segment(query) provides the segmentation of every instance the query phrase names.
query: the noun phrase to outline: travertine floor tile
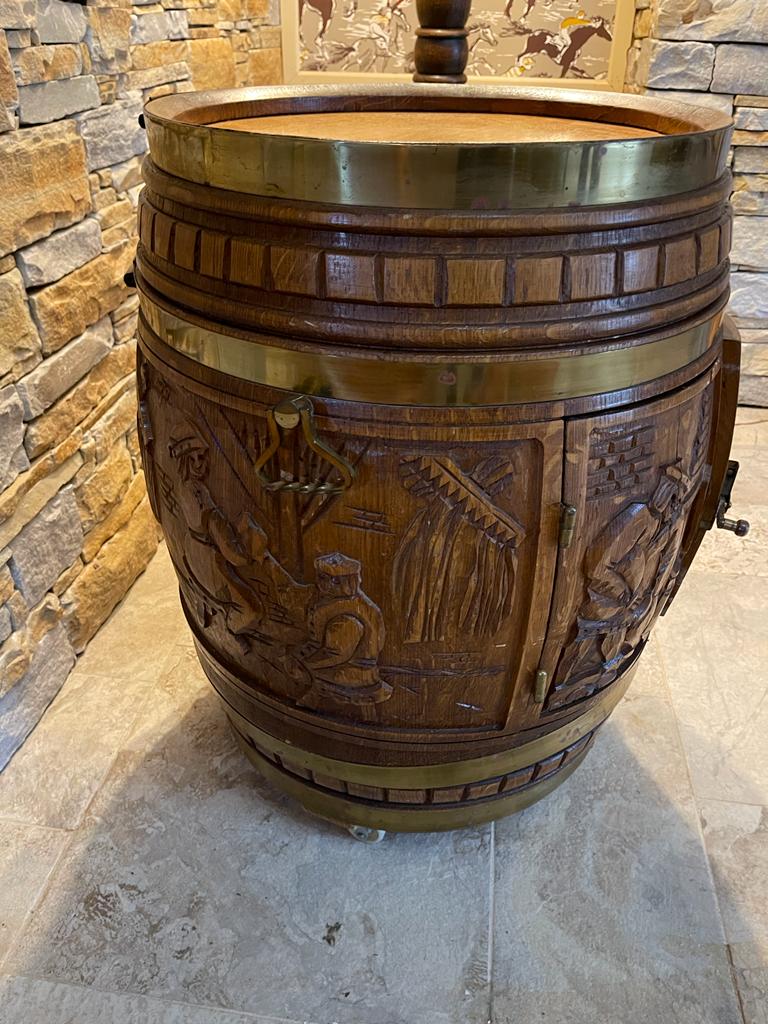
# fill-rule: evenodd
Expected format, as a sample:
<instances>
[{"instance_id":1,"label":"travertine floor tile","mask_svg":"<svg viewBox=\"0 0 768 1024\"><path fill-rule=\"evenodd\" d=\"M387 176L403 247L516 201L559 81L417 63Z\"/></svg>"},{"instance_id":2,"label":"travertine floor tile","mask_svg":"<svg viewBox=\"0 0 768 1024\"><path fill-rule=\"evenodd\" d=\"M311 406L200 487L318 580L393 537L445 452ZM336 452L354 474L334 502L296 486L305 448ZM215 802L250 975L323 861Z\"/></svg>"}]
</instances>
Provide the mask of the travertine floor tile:
<instances>
[{"instance_id":1,"label":"travertine floor tile","mask_svg":"<svg viewBox=\"0 0 768 1024\"><path fill-rule=\"evenodd\" d=\"M0 963L3 960L38 898L55 863L69 839L68 834L57 830L4 821L0 823ZM0 1021L4 1019L0 1011Z\"/></svg>"},{"instance_id":2,"label":"travertine floor tile","mask_svg":"<svg viewBox=\"0 0 768 1024\"><path fill-rule=\"evenodd\" d=\"M705 800L700 807L706 845L711 862L725 925L726 934L732 953L736 978L744 1010L745 1024L768 1024L768 807Z\"/></svg>"},{"instance_id":3,"label":"travertine floor tile","mask_svg":"<svg viewBox=\"0 0 768 1024\"><path fill-rule=\"evenodd\" d=\"M77 663L81 672L111 676L123 679L143 678L156 681L170 647L188 634L188 628L180 605L176 580L165 545L161 544L147 569L134 585L129 594L93 639Z\"/></svg>"},{"instance_id":4,"label":"travertine floor tile","mask_svg":"<svg viewBox=\"0 0 768 1024\"><path fill-rule=\"evenodd\" d=\"M492 1024L652 1024L741 1024L714 895L671 707L662 700L641 695L627 698L618 708L582 767L546 801L496 825L496 869Z\"/></svg>"},{"instance_id":5,"label":"travertine floor tile","mask_svg":"<svg viewBox=\"0 0 768 1024\"><path fill-rule=\"evenodd\" d=\"M762 487L764 505L753 505L739 499L734 491L734 504L728 515L732 519L746 519L750 524L750 531L746 537L737 537L730 533L714 528L705 535L694 563L695 571L768 578L768 494ZM687 579L682 585L687 586Z\"/></svg>"},{"instance_id":6,"label":"travertine floor tile","mask_svg":"<svg viewBox=\"0 0 768 1024\"><path fill-rule=\"evenodd\" d=\"M768 675L768 631L765 624L768 607L768 579L725 575L691 570L668 614L657 625L655 638L664 658L673 706L679 720L681 733L696 797L768 804Z\"/></svg>"},{"instance_id":7,"label":"travertine floor tile","mask_svg":"<svg viewBox=\"0 0 768 1024\"><path fill-rule=\"evenodd\" d=\"M763 408L741 407L737 410L736 423L734 434L733 447L760 447L764 450L768 450L768 410Z\"/></svg>"},{"instance_id":8,"label":"travertine floor tile","mask_svg":"<svg viewBox=\"0 0 768 1024\"><path fill-rule=\"evenodd\" d=\"M158 689L154 707L119 758L57 869L53 883L7 962L7 973L88 986L105 991L141 994L299 1020L409 1024L485 1024L488 1018L488 951L490 828L427 836L396 836L374 848L356 843L345 832L309 818L261 782L236 749L227 725L191 654L179 650L179 659Z\"/></svg>"},{"instance_id":9,"label":"travertine floor tile","mask_svg":"<svg viewBox=\"0 0 768 1024\"><path fill-rule=\"evenodd\" d=\"M75 669L32 734L0 776L0 829L4 818L62 828L76 827L141 709L149 684L146 680L107 676L88 676Z\"/></svg>"},{"instance_id":10,"label":"travertine floor tile","mask_svg":"<svg viewBox=\"0 0 768 1024\"><path fill-rule=\"evenodd\" d=\"M75 986L24 978L8 978L0 982L0 1018L4 1024L101 1024L299 1024L280 1018L257 1016L204 1007L161 1001L143 996L107 993Z\"/></svg>"}]
</instances>

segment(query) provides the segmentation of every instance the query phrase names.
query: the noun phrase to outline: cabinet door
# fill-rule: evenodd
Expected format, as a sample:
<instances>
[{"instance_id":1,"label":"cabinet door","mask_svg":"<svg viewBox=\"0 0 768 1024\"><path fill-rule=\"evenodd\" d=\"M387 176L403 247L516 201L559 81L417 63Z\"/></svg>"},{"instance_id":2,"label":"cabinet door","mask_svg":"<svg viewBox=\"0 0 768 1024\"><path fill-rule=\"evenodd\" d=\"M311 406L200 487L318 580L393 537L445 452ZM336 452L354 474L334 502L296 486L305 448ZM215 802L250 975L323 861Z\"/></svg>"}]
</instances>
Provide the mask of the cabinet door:
<instances>
[{"instance_id":1,"label":"cabinet door","mask_svg":"<svg viewBox=\"0 0 768 1024\"><path fill-rule=\"evenodd\" d=\"M697 498L710 477L710 440L717 367L677 393L619 412L567 421L563 501L576 509L575 526L572 542L559 552L554 598L540 668L548 673L549 685L541 711L542 719L574 712L616 680L645 641L657 617L667 603L682 568L686 528L698 506Z\"/></svg>"}]
</instances>

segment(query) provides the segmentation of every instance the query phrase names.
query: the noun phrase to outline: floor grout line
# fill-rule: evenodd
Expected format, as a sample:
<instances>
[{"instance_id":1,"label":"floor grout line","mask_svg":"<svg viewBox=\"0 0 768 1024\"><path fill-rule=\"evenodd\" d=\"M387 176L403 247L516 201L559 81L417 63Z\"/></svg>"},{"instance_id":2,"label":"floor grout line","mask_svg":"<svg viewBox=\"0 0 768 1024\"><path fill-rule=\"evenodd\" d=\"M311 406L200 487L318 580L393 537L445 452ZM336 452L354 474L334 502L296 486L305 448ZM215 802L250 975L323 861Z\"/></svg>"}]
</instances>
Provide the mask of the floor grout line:
<instances>
[{"instance_id":1,"label":"floor grout line","mask_svg":"<svg viewBox=\"0 0 768 1024\"><path fill-rule=\"evenodd\" d=\"M487 944L488 948L487 971L488 993L488 1024L491 1024L493 1016L493 1001L494 997L493 986L493 974L495 943L495 856L496 834L496 821L491 821L490 826L489 880L489 898L488 937Z\"/></svg>"},{"instance_id":2,"label":"floor grout line","mask_svg":"<svg viewBox=\"0 0 768 1024\"><path fill-rule=\"evenodd\" d=\"M709 802L748 807L756 807L768 809L768 803L757 801L751 801L732 799L722 797L706 796L700 796L694 793L695 800L699 803Z\"/></svg>"},{"instance_id":3,"label":"floor grout line","mask_svg":"<svg viewBox=\"0 0 768 1024\"><path fill-rule=\"evenodd\" d=\"M0 982L18 979L45 983L51 985L60 985L89 993L93 992L101 995L143 999L160 1003L166 1006L176 1006L215 1012L219 1014L226 1014L251 1020L259 1024L314 1024L314 1022L304 1019L277 1017L247 1010L240 1010L213 1004L191 1002L154 994L129 990L116 990L87 985L68 980L40 976L33 974L17 974L3 973L0 965Z\"/></svg>"},{"instance_id":4,"label":"floor grout line","mask_svg":"<svg viewBox=\"0 0 768 1024\"><path fill-rule=\"evenodd\" d=\"M743 1003L734 969L721 898L709 852L703 830L699 802L695 788L687 749L682 734L680 719L673 698L670 702L675 732L684 762L694 811L696 831L704 857L707 875L710 881L717 917L720 924L724 950L729 964L729 974L734 994L739 1011L745 1023ZM666 659L663 653L664 645L662 638L658 638L662 663L666 674ZM672 695L672 688L670 683L670 698Z\"/></svg>"}]
</instances>

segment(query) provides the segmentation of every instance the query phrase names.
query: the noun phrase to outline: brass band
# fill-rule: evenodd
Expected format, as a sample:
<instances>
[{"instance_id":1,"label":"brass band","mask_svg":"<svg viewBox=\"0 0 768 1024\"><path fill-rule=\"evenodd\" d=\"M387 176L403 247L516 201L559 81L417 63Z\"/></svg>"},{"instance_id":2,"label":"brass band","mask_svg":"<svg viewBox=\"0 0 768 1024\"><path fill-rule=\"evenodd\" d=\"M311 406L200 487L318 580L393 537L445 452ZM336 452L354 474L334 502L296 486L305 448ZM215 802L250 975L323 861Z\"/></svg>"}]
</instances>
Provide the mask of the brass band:
<instances>
[{"instance_id":1,"label":"brass band","mask_svg":"<svg viewBox=\"0 0 768 1024\"><path fill-rule=\"evenodd\" d=\"M623 95L612 97L611 104L624 124L639 128L662 126L662 133L651 137L589 141L450 144L372 143L248 132L214 127L214 123L270 114L403 109L563 115L597 121L606 117L606 94L511 87L377 85L374 92L369 86L280 87L173 95L150 100L144 111L153 161L160 169L188 181L257 196L349 206L455 210L514 210L613 205L677 195L702 188L719 178L725 169L731 130L730 119L714 111Z\"/></svg>"},{"instance_id":2,"label":"brass band","mask_svg":"<svg viewBox=\"0 0 768 1024\"><path fill-rule=\"evenodd\" d=\"M347 782L390 789L422 789L446 787L479 782L531 766L570 746L592 731L608 717L625 693L634 674L637 661L636 657L619 680L604 693L588 711L578 718L534 740L506 751L481 757L446 763L403 767L370 765L343 761L306 751L264 732L237 712L231 705L225 702L226 711L237 731L253 739L260 747L289 761L294 765Z\"/></svg>"},{"instance_id":3,"label":"brass band","mask_svg":"<svg viewBox=\"0 0 768 1024\"><path fill-rule=\"evenodd\" d=\"M452 407L492 406L568 399L633 387L677 371L703 355L715 342L721 319L720 312L676 334L660 337L656 334L642 344L628 345L626 341L573 355L553 354L518 357L510 353L480 354L470 359L410 358L404 353L384 361L382 352L363 348L358 355L316 347L311 350L266 344L247 332L215 330L165 309L143 292L141 314L143 330L149 329L162 343L201 365L247 381L305 395L387 405L410 405Z\"/></svg>"},{"instance_id":4,"label":"brass band","mask_svg":"<svg viewBox=\"0 0 768 1024\"><path fill-rule=\"evenodd\" d=\"M346 795L341 797L308 785L298 778L278 768L263 757L236 734L241 749L268 781L302 803L308 811L335 823L347 826L358 825L397 832L444 831L482 824L519 811L541 799L567 779L583 760L589 748L579 753L560 770L507 796L476 800L451 806L407 807L366 802Z\"/></svg>"}]
</instances>

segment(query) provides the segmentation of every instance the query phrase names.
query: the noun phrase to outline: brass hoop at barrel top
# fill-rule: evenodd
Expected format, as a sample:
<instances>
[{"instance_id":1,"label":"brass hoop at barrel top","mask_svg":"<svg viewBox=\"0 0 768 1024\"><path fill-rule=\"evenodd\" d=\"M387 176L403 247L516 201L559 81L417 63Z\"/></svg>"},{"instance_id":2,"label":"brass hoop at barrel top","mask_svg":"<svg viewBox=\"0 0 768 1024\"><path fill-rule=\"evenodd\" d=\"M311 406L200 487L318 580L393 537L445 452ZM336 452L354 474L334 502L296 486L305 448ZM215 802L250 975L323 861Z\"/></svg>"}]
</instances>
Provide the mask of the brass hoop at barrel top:
<instances>
[{"instance_id":1,"label":"brass hoop at barrel top","mask_svg":"<svg viewBox=\"0 0 768 1024\"><path fill-rule=\"evenodd\" d=\"M632 387L679 370L701 356L715 343L722 316L720 311L677 333L655 332L646 343L601 345L599 351L585 351L574 356L554 355L513 359L508 352L497 358L484 354L470 360L444 359L437 361L400 357L382 362L382 354L370 349L354 355L314 347L311 351L264 343L242 331L214 330L162 307L142 291L142 327L170 348L201 365L244 380L302 394L354 402L375 402L389 405L488 406L566 399Z\"/></svg>"},{"instance_id":2,"label":"brass hoop at barrel top","mask_svg":"<svg viewBox=\"0 0 768 1024\"><path fill-rule=\"evenodd\" d=\"M367 86L290 86L167 96L149 101L144 111L153 163L162 170L191 182L253 195L346 206L457 210L514 210L611 205L682 194L709 185L725 171L731 128L731 118L709 109L688 106L683 116L675 105L622 94L620 112L633 128L663 131L649 137L546 142L452 144L361 142L250 132L215 125L232 120L282 114L393 110L540 114L597 121L606 119L606 94L516 87L378 86L373 90Z\"/></svg>"}]
</instances>

